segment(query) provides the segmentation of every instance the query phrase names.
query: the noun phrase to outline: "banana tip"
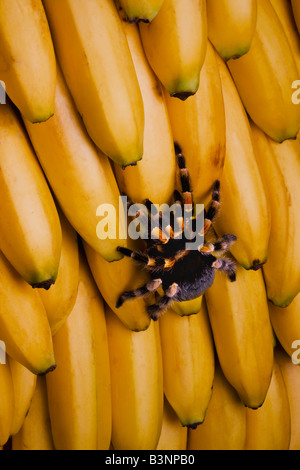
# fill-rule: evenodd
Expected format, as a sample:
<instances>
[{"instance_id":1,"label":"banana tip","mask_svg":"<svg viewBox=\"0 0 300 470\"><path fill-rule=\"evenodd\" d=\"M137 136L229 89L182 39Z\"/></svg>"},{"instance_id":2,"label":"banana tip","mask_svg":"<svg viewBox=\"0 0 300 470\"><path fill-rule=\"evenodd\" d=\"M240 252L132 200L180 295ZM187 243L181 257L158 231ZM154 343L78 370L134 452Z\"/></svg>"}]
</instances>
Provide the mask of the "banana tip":
<instances>
[{"instance_id":1,"label":"banana tip","mask_svg":"<svg viewBox=\"0 0 300 470\"><path fill-rule=\"evenodd\" d=\"M40 289L49 290L51 286L55 284L55 280L52 278L49 279L38 283L31 284L32 288L35 289Z\"/></svg>"}]
</instances>

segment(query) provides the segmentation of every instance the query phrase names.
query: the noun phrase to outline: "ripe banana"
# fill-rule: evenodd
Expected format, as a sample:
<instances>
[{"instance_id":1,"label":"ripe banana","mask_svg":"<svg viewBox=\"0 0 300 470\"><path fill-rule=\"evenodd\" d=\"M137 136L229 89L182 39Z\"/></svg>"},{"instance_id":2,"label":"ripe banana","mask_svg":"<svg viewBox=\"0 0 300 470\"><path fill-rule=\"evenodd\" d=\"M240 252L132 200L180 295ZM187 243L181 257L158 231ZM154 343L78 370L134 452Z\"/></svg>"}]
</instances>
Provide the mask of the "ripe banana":
<instances>
[{"instance_id":1,"label":"ripe banana","mask_svg":"<svg viewBox=\"0 0 300 470\"><path fill-rule=\"evenodd\" d=\"M300 34L300 6L298 1L296 0L291 0L291 4L294 18L296 23L299 34Z\"/></svg>"},{"instance_id":2,"label":"ripe banana","mask_svg":"<svg viewBox=\"0 0 300 470\"><path fill-rule=\"evenodd\" d=\"M22 427L18 433L12 437L12 450L46 451L55 450L53 442L49 412L48 407L47 391L46 386L46 381L45 377L38 377L31 404L23 423Z\"/></svg>"},{"instance_id":3,"label":"ripe banana","mask_svg":"<svg viewBox=\"0 0 300 470\"><path fill-rule=\"evenodd\" d=\"M176 450L181 451L186 450L187 440L187 427L183 427L175 412L165 397L164 398L163 419L161 432L158 444L155 451L162 450Z\"/></svg>"},{"instance_id":4,"label":"ripe banana","mask_svg":"<svg viewBox=\"0 0 300 470\"><path fill-rule=\"evenodd\" d=\"M189 171L194 201L199 204L206 204L210 202L213 183L220 178L223 169L225 154L225 141L226 137L224 105L220 78L214 50L212 44L207 40L207 50L204 63L201 72L200 86L196 94L184 102L168 95L165 91L165 96L174 140L178 142L181 147L186 160L186 164ZM179 187L179 178L175 184Z\"/></svg>"},{"instance_id":5,"label":"ripe banana","mask_svg":"<svg viewBox=\"0 0 300 470\"><path fill-rule=\"evenodd\" d=\"M52 335L56 333L65 321L72 310L76 300L78 288L79 266L79 258L77 234L66 218L63 213L59 209L59 213L62 229L62 250L57 279L55 285L48 291L43 290L39 291L43 303L46 311L51 329Z\"/></svg>"},{"instance_id":6,"label":"ripe banana","mask_svg":"<svg viewBox=\"0 0 300 470\"><path fill-rule=\"evenodd\" d=\"M290 411L287 392L279 365L276 358L274 356L274 364L271 382L264 404L257 410L246 409L246 437L245 450L279 450L283 451L289 449L290 437L291 430L290 423Z\"/></svg>"},{"instance_id":7,"label":"ripe banana","mask_svg":"<svg viewBox=\"0 0 300 470\"><path fill-rule=\"evenodd\" d=\"M143 0L138 2L135 0L116 0L116 5L123 9L126 19L130 22L140 22L138 21L150 22L154 19L157 14L162 6L164 0Z\"/></svg>"},{"instance_id":8,"label":"ripe banana","mask_svg":"<svg viewBox=\"0 0 300 470\"><path fill-rule=\"evenodd\" d=\"M123 304L120 308L116 308L116 304L119 297L124 291L133 290L143 285L150 280L146 271L142 269L129 258L125 257L121 260L111 263L109 263L99 255L88 245L84 244L85 251L89 265L95 281L101 294L105 301L126 327L133 331L142 331L147 329L150 324L150 318L146 310L146 306L145 299L141 298L135 298ZM128 239L128 247L135 250L136 246L132 239Z\"/></svg>"},{"instance_id":9,"label":"ripe banana","mask_svg":"<svg viewBox=\"0 0 300 470\"><path fill-rule=\"evenodd\" d=\"M269 206L271 210L271 229L268 252L268 259L263 268L267 291L268 299L278 306L287 307L300 290L300 245L298 241L300 237L300 218L299 214L300 200L300 140L289 140L280 144L276 143L262 132L258 127L251 123L253 139L256 150L257 161L266 190Z\"/></svg>"},{"instance_id":10,"label":"ripe banana","mask_svg":"<svg viewBox=\"0 0 300 470\"><path fill-rule=\"evenodd\" d=\"M214 346L206 308L204 302L198 314L187 316L180 316L169 309L160 320L160 331L164 377L164 392L167 399L179 418L183 426L195 427L204 421L206 411L210 400L214 374Z\"/></svg>"},{"instance_id":11,"label":"ripe banana","mask_svg":"<svg viewBox=\"0 0 300 470\"><path fill-rule=\"evenodd\" d=\"M113 0L91 0L87 3L83 0L44 0L44 5L51 29L55 49L67 83L88 132L95 143L104 153L121 166L126 166L134 163L141 159L143 154L144 112L142 98L132 60L120 19Z\"/></svg>"},{"instance_id":12,"label":"ripe banana","mask_svg":"<svg viewBox=\"0 0 300 470\"><path fill-rule=\"evenodd\" d=\"M250 126L248 118L233 81L224 61L217 56L225 105L226 129L226 154L224 168L221 178L221 209L215 223L215 229L220 237L227 233L232 233L237 236L237 242L229 249L236 260L246 269L256 269L266 262L268 254L268 245L271 225L270 212L261 176L255 158Z\"/></svg>"},{"instance_id":13,"label":"ripe banana","mask_svg":"<svg viewBox=\"0 0 300 470\"><path fill-rule=\"evenodd\" d=\"M250 49L256 27L257 17L257 0L247 0L242 2L239 0L208 0L207 6L208 37L221 57L226 61L232 58L236 59L247 53Z\"/></svg>"},{"instance_id":14,"label":"ripe banana","mask_svg":"<svg viewBox=\"0 0 300 470\"><path fill-rule=\"evenodd\" d=\"M300 46L299 35L295 21L293 16L293 12L291 4L289 0L271 0L271 3L277 14L281 23L286 34L294 57L298 69L298 73L300 76Z\"/></svg>"},{"instance_id":15,"label":"ripe banana","mask_svg":"<svg viewBox=\"0 0 300 470\"><path fill-rule=\"evenodd\" d=\"M202 295L192 300L180 302L174 302L172 305L172 310L176 313L181 316L187 316L191 315L196 314L200 311L202 304L203 297Z\"/></svg>"},{"instance_id":16,"label":"ripe banana","mask_svg":"<svg viewBox=\"0 0 300 470\"><path fill-rule=\"evenodd\" d=\"M49 188L33 151L25 130L20 121L17 113L11 103L0 105L0 136L1 144L0 167L0 197L1 203L0 226L0 248L10 262L25 280L32 286L49 288L56 280L61 253L61 228L55 204Z\"/></svg>"},{"instance_id":17,"label":"ripe banana","mask_svg":"<svg viewBox=\"0 0 300 470\"><path fill-rule=\"evenodd\" d=\"M20 430L24 422L26 416L30 407L35 390L38 377L21 364L7 355L7 361L10 367L12 379L14 400L14 412L12 424L10 433L12 437L17 434Z\"/></svg>"},{"instance_id":18,"label":"ripe banana","mask_svg":"<svg viewBox=\"0 0 300 470\"><path fill-rule=\"evenodd\" d=\"M126 233L123 207L119 212L119 198L120 194L108 158L99 152L89 138L74 105L60 69L58 67L57 85L55 103L55 114L51 120L36 126L25 120L25 124L32 143L42 167L63 212L78 234L108 261L119 259L120 255L116 250L117 245L124 246ZM98 221L97 214L97 209L105 204L114 209L116 216L116 239L110 238L99 240L96 229Z\"/></svg>"},{"instance_id":19,"label":"ripe banana","mask_svg":"<svg viewBox=\"0 0 300 470\"><path fill-rule=\"evenodd\" d=\"M294 104L292 100L293 89L292 85L295 80L299 80L300 76L286 35L275 10L269 0L258 0L257 26L250 51L242 57L236 60L231 60L227 62L235 83L244 105L252 120L269 136L277 142L282 142L287 139L295 138L299 131L300 125L300 107Z\"/></svg>"},{"instance_id":20,"label":"ripe banana","mask_svg":"<svg viewBox=\"0 0 300 470\"><path fill-rule=\"evenodd\" d=\"M49 408L54 444L57 450L105 450L109 448L111 433L111 403L108 346L103 301L93 280L83 255L80 260L79 285L75 306L65 322L53 338L54 349L57 361L57 368L51 375L47 375L47 388Z\"/></svg>"},{"instance_id":21,"label":"ripe banana","mask_svg":"<svg viewBox=\"0 0 300 470\"><path fill-rule=\"evenodd\" d=\"M162 86L153 72L148 63L144 53L139 34L138 27L135 25L123 23L126 36L133 60L143 99L145 118L144 143L144 150L143 159L135 166L128 167L123 169L118 165L114 164L116 177L121 192L126 194L134 203L141 203L147 198L151 200L154 204L170 203L173 195L175 180L175 170L176 162L172 134L167 109L164 99Z\"/></svg>"},{"instance_id":22,"label":"ripe banana","mask_svg":"<svg viewBox=\"0 0 300 470\"><path fill-rule=\"evenodd\" d=\"M158 323L152 322L147 330L140 332L134 332L125 327L111 309L107 305L106 310L106 321L107 325L111 372L112 394L112 445L115 450L155 450L158 443L162 427L163 405L163 384L162 361L158 327Z\"/></svg>"},{"instance_id":23,"label":"ripe banana","mask_svg":"<svg viewBox=\"0 0 300 470\"><path fill-rule=\"evenodd\" d=\"M1 397L0 404L0 446L4 446L7 442L10 436L13 419L14 411L14 397L13 386L10 368L8 363L0 365L0 393Z\"/></svg>"},{"instance_id":24,"label":"ripe banana","mask_svg":"<svg viewBox=\"0 0 300 470\"><path fill-rule=\"evenodd\" d=\"M5 83L7 94L23 115L32 122L38 122L45 121L54 114L54 103L56 72L55 55L52 40L43 5L41 0L29 0L25 2L17 0L1 0L0 5L0 41L1 45L0 58L0 79Z\"/></svg>"},{"instance_id":25,"label":"ripe banana","mask_svg":"<svg viewBox=\"0 0 300 470\"><path fill-rule=\"evenodd\" d=\"M300 369L299 365L293 364L289 356L280 348L275 349L275 356L279 365L283 378L285 385L287 391L290 411L291 425L291 430L289 450L300 450L300 402L299 398L300 380Z\"/></svg>"},{"instance_id":26,"label":"ripe banana","mask_svg":"<svg viewBox=\"0 0 300 470\"><path fill-rule=\"evenodd\" d=\"M1 339L5 344L7 354L27 368L34 374L44 374L51 371L55 368L55 362L51 332L46 312L37 291L32 289L20 275L13 268L0 251L0 329Z\"/></svg>"},{"instance_id":27,"label":"ripe banana","mask_svg":"<svg viewBox=\"0 0 300 470\"><path fill-rule=\"evenodd\" d=\"M295 352L296 354L298 352L296 350L299 345L297 343L300 339L300 326L299 322L300 300L300 294L299 292L289 306L284 308L275 306L272 302L269 302L269 312L272 325L277 338L279 342L284 349L287 354L292 358Z\"/></svg>"},{"instance_id":28,"label":"ripe banana","mask_svg":"<svg viewBox=\"0 0 300 470\"><path fill-rule=\"evenodd\" d=\"M227 380L236 390L241 400L245 406L255 409L260 407L265 399L271 379L273 363L273 336L270 321L264 283L261 270L255 271L247 271L237 264L236 282L231 283L223 273L216 272L214 283L205 294L214 341L221 368Z\"/></svg>"},{"instance_id":29,"label":"ripe banana","mask_svg":"<svg viewBox=\"0 0 300 470\"><path fill-rule=\"evenodd\" d=\"M205 421L195 430L189 430L187 450L244 450L246 435L246 413L245 408L234 388L229 383L226 379L219 365L220 364L216 364L212 395L206 414Z\"/></svg>"},{"instance_id":30,"label":"ripe banana","mask_svg":"<svg viewBox=\"0 0 300 470\"><path fill-rule=\"evenodd\" d=\"M199 86L200 74L205 59L207 44L207 27L206 4L205 0L164 0L163 4L159 12L150 24L140 23L139 25L142 41L146 55L151 66L159 79L170 95L175 96L183 100L196 93Z\"/></svg>"}]
</instances>

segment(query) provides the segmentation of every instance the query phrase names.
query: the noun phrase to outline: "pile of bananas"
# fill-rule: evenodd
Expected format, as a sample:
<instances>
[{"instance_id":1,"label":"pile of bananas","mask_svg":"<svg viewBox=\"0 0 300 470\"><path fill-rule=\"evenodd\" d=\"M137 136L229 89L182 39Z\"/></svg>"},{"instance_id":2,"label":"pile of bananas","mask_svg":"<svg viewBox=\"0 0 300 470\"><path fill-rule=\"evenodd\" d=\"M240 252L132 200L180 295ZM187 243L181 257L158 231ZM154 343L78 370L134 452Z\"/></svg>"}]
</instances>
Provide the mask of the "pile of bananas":
<instances>
[{"instance_id":1,"label":"pile of bananas","mask_svg":"<svg viewBox=\"0 0 300 470\"><path fill-rule=\"evenodd\" d=\"M0 447L15 450L277 450L300 449L300 153L300 0L0 0L0 78L2 86L0 112L0 334L3 362L0 366ZM174 303L157 322L150 321L146 308L152 298L134 298L116 309L116 302L121 293L147 283L148 273L116 250L119 245L139 250L141 241L127 238L126 218L118 203L123 192L136 203L148 198L156 204L170 203L178 185L174 141L183 149L196 203L208 204L214 180L221 179L221 210L213 229L219 237L230 232L238 237L230 251L237 264L236 282L231 283L224 274L216 272L214 284L199 299ZM106 204L116 209L116 237L101 237L97 228Z\"/></svg>"}]
</instances>

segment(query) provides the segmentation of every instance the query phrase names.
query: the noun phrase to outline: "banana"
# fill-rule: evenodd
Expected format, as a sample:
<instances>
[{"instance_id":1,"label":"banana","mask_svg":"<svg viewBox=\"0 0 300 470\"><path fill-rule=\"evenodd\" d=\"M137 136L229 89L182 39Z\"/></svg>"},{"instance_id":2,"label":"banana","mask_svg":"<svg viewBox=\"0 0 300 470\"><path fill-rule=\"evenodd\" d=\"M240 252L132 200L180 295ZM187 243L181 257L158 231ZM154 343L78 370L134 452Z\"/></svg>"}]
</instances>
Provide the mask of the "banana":
<instances>
[{"instance_id":1,"label":"banana","mask_svg":"<svg viewBox=\"0 0 300 470\"><path fill-rule=\"evenodd\" d=\"M151 22L155 17L161 8L163 4L164 0L143 0L138 2L135 0L116 0L116 4L123 9L127 21L132 22L137 22L142 21L147 22Z\"/></svg>"},{"instance_id":2,"label":"banana","mask_svg":"<svg viewBox=\"0 0 300 470\"><path fill-rule=\"evenodd\" d=\"M190 450L244 450L246 435L246 413L245 408L234 388L229 383L226 379L218 363L216 365L215 372L212 395L207 411L204 422L194 430L189 430L187 449Z\"/></svg>"},{"instance_id":3,"label":"banana","mask_svg":"<svg viewBox=\"0 0 300 470\"><path fill-rule=\"evenodd\" d=\"M174 302L172 305L172 310L176 313L181 316L187 316L191 315L196 314L200 311L202 304L203 296L201 295L195 299L187 301L179 302Z\"/></svg>"},{"instance_id":4,"label":"banana","mask_svg":"<svg viewBox=\"0 0 300 470\"><path fill-rule=\"evenodd\" d=\"M160 320L160 331L164 377L164 392L168 401L176 413L183 426L194 428L204 421L205 415L211 396L214 374L214 346L206 308L204 302L198 314L187 316L180 316L169 309Z\"/></svg>"},{"instance_id":5,"label":"banana","mask_svg":"<svg viewBox=\"0 0 300 470\"><path fill-rule=\"evenodd\" d=\"M18 274L0 251L0 333L1 339L5 344L7 354L35 374L44 374L51 371L55 368L55 362L51 332L46 312L38 293L37 290L33 290L19 274Z\"/></svg>"},{"instance_id":6,"label":"banana","mask_svg":"<svg viewBox=\"0 0 300 470\"><path fill-rule=\"evenodd\" d=\"M271 0L271 3L277 14L280 20L289 41L290 46L298 69L298 73L300 74L300 46L299 35L295 21L293 16L293 12L290 0Z\"/></svg>"},{"instance_id":7,"label":"banana","mask_svg":"<svg viewBox=\"0 0 300 470\"><path fill-rule=\"evenodd\" d=\"M126 36L133 60L143 99L145 118L144 143L144 150L143 159L135 166L128 167L123 169L118 165L114 165L115 172L117 181L121 192L126 194L134 203L141 203L147 198L151 200L154 204L170 203L172 198L175 184L175 172L176 162L171 128L162 88L160 83L147 62L141 42L137 25L123 23Z\"/></svg>"},{"instance_id":8,"label":"banana","mask_svg":"<svg viewBox=\"0 0 300 470\"><path fill-rule=\"evenodd\" d=\"M1 397L0 404L0 446L4 446L7 442L10 436L13 419L14 411L14 397L13 386L10 368L8 363L0 365L0 393Z\"/></svg>"},{"instance_id":9,"label":"banana","mask_svg":"<svg viewBox=\"0 0 300 470\"><path fill-rule=\"evenodd\" d=\"M61 229L59 219L54 201L44 176L33 151L24 127L11 103L0 105L0 136L1 144L0 167L0 194L1 204L0 227L0 248L12 265L29 284L35 287L49 288L56 280L61 253Z\"/></svg>"},{"instance_id":10,"label":"banana","mask_svg":"<svg viewBox=\"0 0 300 470\"><path fill-rule=\"evenodd\" d=\"M183 102L171 96L165 90L165 98L168 110L174 140L178 142L181 147L186 160L186 165L189 171L194 201L200 204L206 204L210 202L213 183L220 178L224 166L226 137L224 104L220 78L214 50L212 44L207 40L207 50L204 63L201 72L201 78L199 88L195 95ZM179 187L179 178L175 184Z\"/></svg>"},{"instance_id":11,"label":"banana","mask_svg":"<svg viewBox=\"0 0 300 470\"><path fill-rule=\"evenodd\" d=\"M245 269L256 269L266 262L268 254L268 247L271 225L270 212L265 191L259 169L255 159L250 126L248 118L233 81L224 61L218 56L218 61L224 99L226 123L226 154L224 168L221 178L221 209L215 223L215 229L220 237L227 233L232 233L237 236L237 241L230 249L233 256Z\"/></svg>"},{"instance_id":12,"label":"banana","mask_svg":"<svg viewBox=\"0 0 300 470\"><path fill-rule=\"evenodd\" d=\"M63 213L59 209L59 213L62 229L62 253L56 283L49 291L43 290L39 291L43 303L46 311L51 329L52 335L56 333L65 321L72 310L76 300L78 287L79 269L79 258L77 234L66 218Z\"/></svg>"},{"instance_id":13,"label":"banana","mask_svg":"<svg viewBox=\"0 0 300 470\"><path fill-rule=\"evenodd\" d=\"M291 0L291 4L294 18L297 26L298 31L300 34L300 6L298 1L296 0Z\"/></svg>"},{"instance_id":14,"label":"banana","mask_svg":"<svg viewBox=\"0 0 300 470\"><path fill-rule=\"evenodd\" d=\"M264 404L257 410L246 409L246 437L245 450L279 450L283 451L289 449L291 429L290 412L288 397L284 381L279 365L274 355L274 364L271 382Z\"/></svg>"},{"instance_id":15,"label":"banana","mask_svg":"<svg viewBox=\"0 0 300 470\"><path fill-rule=\"evenodd\" d=\"M57 368L51 375L47 375L47 390L50 416L54 445L57 450L105 450L109 448L111 433L111 403L108 346L103 301L93 280L83 254L80 259L79 284L75 306L65 322L53 338L54 349L57 361Z\"/></svg>"},{"instance_id":16,"label":"banana","mask_svg":"<svg viewBox=\"0 0 300 470\"><path fill-rule=\"evenodd\" d=\"M257 0L248 0L241 2L238 0L209 0L207 3L207 13L208 37L221 57L226 61L232 58L236 59L247 53L250 49L256 27L257 17Z\"/></svg>"},{"instance_id":17,"label":"banana","mask_svg":"<svg viewBox=\"0 0 300 470\"><path fill-rule=\"evenodd\" d=\"M106 315L111 371L112 395L112 445L115 450L155 450L158 443L162 427L163 405L163 382L162 361L158 327L158 323L152 322L147 330L140 332L134 332L125 327L119 319L107 305L106 308Z\"/></svg>"},{"instance_id":18,"label":"banana","mask_svg":"<svg viewBox=\"0 0 300 470\"><path fill-rule=\"evenodd\" d=\"M126 237L123 207L119 212L119 190L108 158L99 152L88 136L67 87L61 71L58 66L57 84L55 102L55 115L48 121L35 126L25 119L24 122L32 143L45 174L63 212L68 220L81 237L106 259L112 261L120 258L120 254L116 250L117 245L124 246ZM116 239L110 237L100 240L97 234L98 208L105 204L113 209L116 215Z\"/></svg>"},{"instance_id":19,"label":"banana","mask_svg":"<svg viewBox=\"0 0 300 470\"><path fill-rule=\"evenodd\" d=\"M182 451L186 450L187 440L187 427L183 427L175 412L169 403L166 398L164 398L163 419L161 432L158 444L157 443L156 451L161 450L173 450Z\"/></svg>"},{"instance_id":20,"label":"banana","mask_svg":"<svg viewBox=\"0 0 300 470\"><path fill-rule=\"evenodd\" d=\"M280 344L288 355L292 358L295 352L297 353L295 346L298 347L297 341L300 341L300 326L299 322L300 300L300 294L299 292L289 306L284 308L276 306L271 302L269 302L269 312L272 325L276 336Z\"/></svg>"},{"instance_id":21,"label":"banana","mask_svg":"<svg viewBox=\"0 0 300 470\"><path fill-rule=\"evenodd\" d=\"M54 102L56 75L56 66L55 55L52 40L43 5L41 0L29 0L25 2L18 0L2 0L0 6L0 41L1 45L0 58L0 78L5 84L7 94L19 110L32 122L40 122L48 119L54 114Z\"/></svg>"},{"instance_id":22,"label":"banana","mask_svg":"<svg viewBox=\"0 0 300 470\"><path fill-rule=\"evenodd\" d=\"M22 427L18 433L12 437L12 450L46 451L55 450L53 442L48 405L46 382L45 377L38 377L31 404L23 423Z\"/></svg>"},{"instance_id":23,"label":"banana","mask_svg":"<svg viewBox=\"0 0 300 470\"><path fill-rule=\"evenodd\" d=\"M142 98L129 49L119 16L113 0L91 0L87 3L83 0L43 0L44 5L51 29L55 50L69 88L91 138L100 149L109 157L121 166L126 166L141 160L143 153L144 111Z\"/></svg>"},{"instance_id":24,"label":"banana","mask_svg":"<svg viewBox=\"0 0 300 470\"><path fill-rule=\"evenodd\" d=\"M267 262L263 267L264 276L266 284L268 299L278 306L287 307L300 290L300 246L298 242L300 235L300 219L299 215L300 197L300 140L289 140L280 144L276 143L262 132L258 127L251 123L253 140L256 148L256 157L266 191L271 214L271 231L270 235Z\"/></svg>"},{"instance_id":25,"label":"banana","mask_svg":"<svg viewBox=\"0 0 300 470\"><path fill-rule=\"evenodd\" d=\"M293 364L289 356L280 348L275 349L275 356L279 365L287 391L290 411L291 424L290 439L289 450L300 450L300 403L299 399L300 377L300 369L299 365Z\"/></svg>"},{"instance_id":26,"label":"banana","mask_svg":"<svg viewBox=\"0 0 300 470\"><path fill-rule=\"evenodd\" d=\"M206 4L205 0L164 0L162 7L152 22L148 24L140 23L139 27L146 56L153 70L169 94L183 100L196 93L199 87L200 73L205 59L207 44L207 27Z\"/></svg>"},{"instance_id":27,"label":"banana","mask_svg":"<svg viewBox=\"0 0 300 470\"><path fill-rule=\"evenodd\" d=\"M143 285L151 279L146 271L141 269L137 264L133 263L132 259L125 257L121 260L109 264L105 259L96 253L88 244L84 243L84 247L88 262L95 281L102 296L105 301L126 327L133 331L142 331L147 329L150 324L150 318L146 310L146 306L145 299L141 298L135 298L123 304L120 308L116 308L116 304L119 297L124 291L133 290ZM128 239L128 247L135 250L137 246L132 239Z\"/></svg>"},{"instance_id":28,"label":"banana","mask_svg":"<svg viewBox=\"0 0 300 470\"><path fill-rule=\"evenodd\" d=\"M242 57L236 60L231 60L227 62L229 68L244 105L251 118L269 137L278 142L293 138L298 134L300 126L300 107L294 104L292 100L293 90L292 85L300 76L286 35L275 10L269 0L258 0L257 23L256 32L253 39L250 51Z\"/></svg>"},{"instance_id":29,"label":"banana","mask_svg":"<svg viewBox=\"0 0 300 470\"><path fill-rule=\"evenodd\" d=\"M241 400L245 406L255 409L260 407L265 399L271 379L273 363L273 335L270 322L264 282L261 270L255 271L247 271L239 265L237 265L236 275L237 281L232 284L223 273L216 272L214 283L206 292L204 296L206 300L214 341L221 368L227 380L236 390Z\"/></svg>"},{"instance_id":30,"label":"banana","mask_svg":"<svg viewBox=\"0 0 300 470\"><path fill-rule=\"evenodd\" d=\"M31 405L32 399L36 388L37 376L31 372L25 367L21 364L7 355L8 363L10 367L12 379L14 400L14 411L12 425L10 434L13 436L17 434L20 430L24 422L26 416Z\"/></svg>"}]
</instances>

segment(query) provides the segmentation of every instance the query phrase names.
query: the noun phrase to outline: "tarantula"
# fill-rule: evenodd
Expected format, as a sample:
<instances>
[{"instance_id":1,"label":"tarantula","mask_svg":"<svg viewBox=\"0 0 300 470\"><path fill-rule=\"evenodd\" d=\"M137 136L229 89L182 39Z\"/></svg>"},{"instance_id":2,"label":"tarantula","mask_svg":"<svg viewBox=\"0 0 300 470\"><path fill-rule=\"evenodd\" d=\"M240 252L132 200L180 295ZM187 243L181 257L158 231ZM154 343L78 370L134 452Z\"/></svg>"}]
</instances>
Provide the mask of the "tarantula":
<instances>
[{"instance_id":1,"label":"tarantula","mask_svg":"<svg viewBox=\"0 0 300 470\"><path fill-rule=\"evenodd\" d=\"M228 257L221 257L237 239L236 235L228 234L214 242L208 242L200 243L196 249L191 250L188 244L196 240L196 235L206 236L220 208L220 181L216 180L213 186L212 198L207 210L204 210L204 224L199 232L195 235L199 215L195 215L193 198L189 174L181 148L178 143L175 143L175 150L179 173L181 188L181 192L175 190L174 195L175 202L186 216L172 218L168 226L163 227L162 220L162 214L158 212L150 200L145 200L144 205L148 213L141 216L141 210L137 209L135 215L142 218L147 226L148 234L145 251L138 252L122 247L116 248L125 256L130 257L135 261L142 264L150 274L151 281L135 290L122 292L115 307L119 308L126 301L133 298L145 296L150 293L156 293L161 287L164 295L160 296L156 303L147 307L148 314L152 320L156 321L170 305L174 301L180 302L195 299L204 293L213 283L215 275L215 270L224 271L233 283L236 279L236 268L234 262ZM128 207L134 205L130 200Z\"/></svg>"}]
</instances>

